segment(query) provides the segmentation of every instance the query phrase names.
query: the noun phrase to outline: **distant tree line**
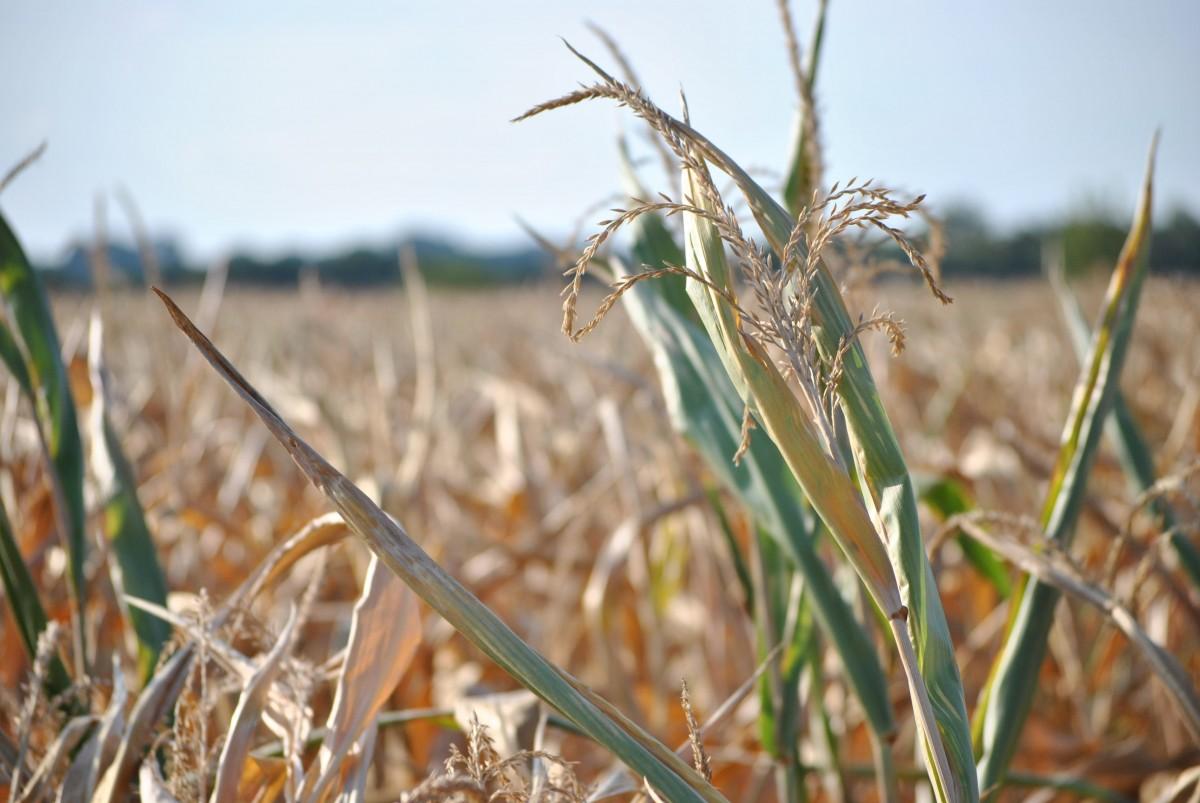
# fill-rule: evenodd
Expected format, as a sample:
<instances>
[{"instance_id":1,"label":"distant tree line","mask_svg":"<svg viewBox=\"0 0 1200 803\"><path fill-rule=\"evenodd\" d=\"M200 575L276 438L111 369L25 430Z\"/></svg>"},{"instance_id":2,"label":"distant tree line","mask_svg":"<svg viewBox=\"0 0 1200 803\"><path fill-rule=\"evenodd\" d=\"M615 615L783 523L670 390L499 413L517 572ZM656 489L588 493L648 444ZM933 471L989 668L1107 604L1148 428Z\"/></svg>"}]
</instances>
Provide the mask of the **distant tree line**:
<instances>
[{"instance_id":1,"label":"distant tree line","mask_svg":"<svg viewBox=\"0 0 1200 803\"><path fill-rule=\"evenodd\" d=\"M1045 249L1054 249L1069 273L1077 274L1112 268L1128 232L1128 221L1122 224L1114 216L1102 213L1081 214L1068 217L1065 221L1051 226L1025 226L1004 234L994 232L980 212L969 205L949 209L943 219L943 228L947 241L947 249L942 262L943 273L948 277L977 277L1000 278L1030 276L1040 273ZM1175 209L1154 228L1150 252L1151 270L1160 273L1200 275L1200 222L1185 209Z\"/></svg>"},{"instance_id":2,"label":"distant tree line","mask_svg":"<svg viewBox=\"0 0 1200 803\"><path fill-rule=\"evenodd\" d=\"M1077 274L1113 266L1129 226L1104 213L1078 214L1054 225L1028 226L998 233L977 209L963 204L949 209L941 220L948 247L942 261L943 274L949 278L977 277L998 279L1028 277L1040 273L1046 249L1054 249L1068 272ZM243 254L232 256L228 266L231 283L284 287L295 286L307 276L326 284L351 287L399 283L398 246L383 248L358 248L339 254L318 257L295 254L272 258ZM554 275L553 261L540 248L530 247L482 251L463 248L446 239L419 236L406 242L414 249L423 274L432 284L475 285L531 281ZM1154 230L1151 248L1151 269L1157 273L1185 274L1200 277L1200 222L1188 210L1178 209L1168 214ZM93 250L85 245L75 245L58 264L44 265L46 282L59 287L88 287L92 282ZM163 278L174 284L199 281L204 275L200 266L187 265L179 249L169 241L153 244L154 259ZM136 247L115 243L108 246L106 259L112 281L138 284L144 281L141 255Z\"/></svg>"},{"instance_id":3,"label":"distant tree line","mask_svg":"<svg viewBox=\"0 0 1200 803\"><path fill-rule=\"evenodd\" d=\"M552 261L540 248L532 247L480 251L463 248L447 240L429 237L409 239L403 246L353 249L344 253L325 256L294 254L271 257L237 253L228 260L228 281L238 284L267 287L295 287L304 279L315 279L324 284L349 287L400 283L399 253L402 247L412 247L424 277L430 282L445 285L480 285L532 281L547 275ZM59 263L40 266L48 284L62 288L87 288L94 283L95 250L86 244L73 245ZM152 246L157 269L165 282L176 285L202 281L208 265L189 265L173 242L159 242ZM110 281L118 283L143 284L147 275L141 253L134 247L119 242L107 246L105 260Z\"/></svg>"}]
</instances>

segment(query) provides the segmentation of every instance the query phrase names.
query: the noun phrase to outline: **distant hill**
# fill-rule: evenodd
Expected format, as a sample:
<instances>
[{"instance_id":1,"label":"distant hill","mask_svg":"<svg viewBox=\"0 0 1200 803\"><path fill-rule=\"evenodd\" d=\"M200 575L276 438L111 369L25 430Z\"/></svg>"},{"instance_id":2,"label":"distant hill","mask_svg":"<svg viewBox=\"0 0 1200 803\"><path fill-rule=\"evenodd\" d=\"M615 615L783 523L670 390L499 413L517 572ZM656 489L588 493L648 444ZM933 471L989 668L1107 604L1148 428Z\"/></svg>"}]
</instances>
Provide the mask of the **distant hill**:
<instances>
[{"instance_id":1,"label":"distant hill","mask_svg":"<svg viewBox=\"0 0 1200 803\"><path fill-rule=\"evenodd\" d=\"M69 246L62 260L56 263L39 265L44 279L51 285L90 287L92 283L92 249L90 244L77 242ZM112 243L107 249L107 263L110 268L110 281L119 284L144 284L144 269L141 255L135 247L121 243ZM163 240L151 244L161 273L168 279L186 279L187 270L180 250L174 242Z\"/></svg>"}]
</instances>

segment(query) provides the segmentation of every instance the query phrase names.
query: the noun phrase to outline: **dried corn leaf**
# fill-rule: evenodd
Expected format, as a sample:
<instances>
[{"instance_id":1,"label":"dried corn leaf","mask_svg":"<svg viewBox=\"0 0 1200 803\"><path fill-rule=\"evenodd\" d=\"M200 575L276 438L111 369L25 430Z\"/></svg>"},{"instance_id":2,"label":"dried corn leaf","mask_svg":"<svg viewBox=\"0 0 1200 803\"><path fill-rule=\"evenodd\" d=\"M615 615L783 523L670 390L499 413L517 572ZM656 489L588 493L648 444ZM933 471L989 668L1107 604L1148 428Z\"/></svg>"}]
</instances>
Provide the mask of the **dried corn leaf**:
<instances>
[{"instance_id":1,"label":"dried corn leaf","mask_svg":"<svg viewBox=\"0 0 1200 803\"><path fill-rule=\"evenodd\" d=\"M211 799L214 803L235 799L244 775L244 766L249 753L250 743L268 701L270 689L283 667L283 661L292 648L298 618L296 609L293 605L287 621L274 646L263 658L255 671L246 681L234 712L220 757Z\"/></svg>"},{"instance_id":2,"label":"dried corn leaf","mask_svg":"<svg viewBox=\"0 0 1200 803\"><path fill-rule=\"evenodd\" d=\"M315 767L309 770L299 796L301 800L320 801L326 790L338 778L341 763L352 747L372 725L377 714L407 670L421 639L421 623L416 595L394 574L386 570L377 557L372 556L361 596L354 608L348 646L335 693L333 706L326 723L326 732Z\"/></svg>"}]
</instances>

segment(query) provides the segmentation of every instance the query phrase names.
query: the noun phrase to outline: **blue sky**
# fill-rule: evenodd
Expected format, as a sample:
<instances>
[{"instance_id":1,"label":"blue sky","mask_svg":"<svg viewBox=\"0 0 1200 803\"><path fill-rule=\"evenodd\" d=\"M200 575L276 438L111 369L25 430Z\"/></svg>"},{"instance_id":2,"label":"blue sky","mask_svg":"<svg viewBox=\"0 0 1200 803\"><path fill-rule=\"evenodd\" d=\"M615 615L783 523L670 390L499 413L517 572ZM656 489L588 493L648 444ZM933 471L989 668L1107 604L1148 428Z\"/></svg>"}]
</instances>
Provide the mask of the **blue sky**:
<instances>
[{"instance_id":1,"label":"blue sky","mask_svg":"<svg viewBox=\"0 0 1200 803\"><path fill-rule=\"evenodd\" d=\"M34 254L50 255L91 226L95 195L130 188L153 230L177 234L190 252L204 258L236 246L270 254L294 247L331 250L353 243L385 243L408 229L435 229L478 243L517 242L516 214L549 231L566 231L578 212L618 187L614 139L629 115L599 103L513 126L509 117L590 77L558 41L560 34L605 64L609 59L583 23L593 19L619 38L654 98L673 109L680 84L687 90L694 123L744 165L779 167L789 147L794 97L773 0L716 3L676 0L588 2L368 2L116 0L5 0L0 7L0 170L46 138L47 155L0 198L0 205ZM933 206L971 198L1003 226L1059 214L1098 199L1122 214L1132 207L1151 132L1162 125L1158 208L1181 204L1200 211L1200 2L1131 3L1126 0L980 3L945 0L905 3L833 0L818 90L830 179L871 176L908 190L928 193ZM109 228L119 237L125 227L116 205L109 204ZM794 9L806 30L814 3L800 0Z\"/></svg>"}]
</instances>

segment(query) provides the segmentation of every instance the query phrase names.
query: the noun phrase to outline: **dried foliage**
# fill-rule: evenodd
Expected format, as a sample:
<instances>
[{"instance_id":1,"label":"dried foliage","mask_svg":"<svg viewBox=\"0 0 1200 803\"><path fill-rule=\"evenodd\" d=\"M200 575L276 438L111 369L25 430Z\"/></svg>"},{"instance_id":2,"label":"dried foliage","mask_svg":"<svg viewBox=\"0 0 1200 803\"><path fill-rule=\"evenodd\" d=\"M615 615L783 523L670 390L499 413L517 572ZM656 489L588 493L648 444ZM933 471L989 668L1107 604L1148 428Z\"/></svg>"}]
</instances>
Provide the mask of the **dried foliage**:
<instances>
[{"instance_id":1,"label":"dried foliage","mask_svg":"<svg viewBox=\"0 0 1200 803\"><path fill-rule=\"evenodd\" d=\"M440 372L429 463L406 517L429 534L423 543L537 646L676 745L689 741L675 678L686 676L697 711L713 711L757 669L752 641L716 517L695 501L656 518L646 514L710 482L702 465L663 435L665 415L648 358L626 326L603 326L580 347L556 346L550 288L429 296ZM107 339L115 421L123 429L170 587L178 592L206 589L216 611L243 586L220 639L255 661L265 656L315 567L296 544L325 544L327 569L295 650L323 679L310 701L315 732L332 705L333 683L366 559L334 515L304 526L327 508L279 449L253 445L253 421L194 366L190 379L159 371L186 361L164 318L141 317L142 299L119 296ZM1034 511L1056 447L1054 416L1065 412L1072 381L1059 367L1068 342L1045 290L1037 285L956 286L956 304L940 311L905 286L885 285L883 301L918 331L900 357L888 357L886 341L866 341L893 418L918 471L953 478L986 510ZM388 497L408 431L417 374L410 333L393 323L405 297L319 293L305 298L236 293L226 298L216 332L228 331L234 355L316 443ZM1196 752L1151 668L1097 609L1068 602L1016 767L1031 775L1063 772L1133 797L1150 776L1178 773ZM1117 593L1194 678L1200 671L1196 591L1178 573L1152 512L1128 491L1115 458L1103 450L1072 554L1093 581ZM1152 281L1145 303L1158 312L1140 323L1125 383L1130 405L1159 452L1161 466L1189 466L1200 449L1200 323L1190 311L1200 299L1192 286ZM513 687L467 644L426 622L426 638L386 709L418 716L380 729L374 756L390 758L368 787L400 796L441 771L451 743L469 752L442 724L460 694ZM37 443L17 406L2 420L5 502L52 616L68 610L45 497L39 494ZM997 642L1005 603L950 540L933 554L970 698L980 688ZM703 736L717 783L737 800L753 800L759 769L753 695ZM585 589L604 543L638 509L647 522L609 573L598 619L581 617ZM872 756L860 710L848 701L829 714L843 737L850 789L865 798L874 786L856 773ZM566 758L583 786L600 779L608 762L603 752L552 726L546 752ZM209 677L219 702L209 715L209 771L215 773L241 684ZM124 652L118 601L110 595L93 602L101 622L96 667L116 650L133 679L133 654ZM1 631L3 688L35 687L11 618ZM36 715L27 736L26 781L49 753L62 725L58 716ZM281 760L255 752L278 736L260 727L242 777L282 783ZM1184 527L1200 522L1197 478L1184 474L1167 496ZM598 398L616 403L628 461L619 469L607 448ZM70 344L83 348L89 307L66 297L55 308ZM253 462L228 513L216 500L240 454L253 448ZM5 740L18 747L22 698L5 691ZM846 688L835 660L825 665L826 693L832 702ZM113 688L107 671L90 691L103 708ZM746 543L748 520L731 510L735 537ZM1118 537L1124 542L1111 583L1105 577ZM233 339L252 320L257 338ZM87 381L81 354L73 377ZM177 454L197 456L180 471Z\"/></svg>"}]
</instances>

